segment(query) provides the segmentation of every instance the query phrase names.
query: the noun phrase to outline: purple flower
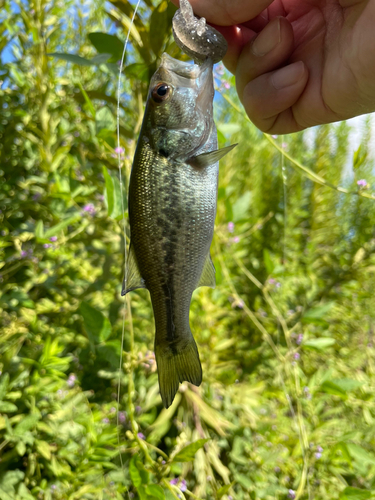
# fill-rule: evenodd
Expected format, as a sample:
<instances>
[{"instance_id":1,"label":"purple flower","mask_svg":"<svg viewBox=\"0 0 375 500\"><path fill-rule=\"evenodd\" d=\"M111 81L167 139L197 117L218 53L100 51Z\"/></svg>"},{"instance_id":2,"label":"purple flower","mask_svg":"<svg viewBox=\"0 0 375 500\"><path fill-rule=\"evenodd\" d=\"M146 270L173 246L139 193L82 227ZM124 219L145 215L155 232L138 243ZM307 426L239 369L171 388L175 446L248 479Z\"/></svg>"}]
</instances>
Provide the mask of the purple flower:
<instances>
[{"instance_id":1,"label":"purple flower","mask_svg":"<svg viewBox=\"0 0 375 500\"><path fill-rule=\"evenodd\" d=\"M230 90L230 85L227 81L223 81L223 84L224 88L228 90L229 88Z\"/></svg>"},{"instance_id":2,"label":"purple flower","mask_svg":"<svg viewBox=\"0 0 375 500\"><path fill-rule=\"evenodd\" d=\"M317 448L317 452L322 453L323 452L323 448L322 447L318 445Z\"/></svg>"},{"instance_id":3,"label":"purple flower","mask_svg":"<svg viewBox=\"0 0 375 500\"><path fill-rule=\"evenodd\" d=\"M236 304L237 307L241 309L243 309L245 304L243 300L241 299L240 298Z\"/></svg>"},{"instance_id":4,"label":"purple flower","mask_svg":"<svg viewBox=\"0 0 375 500\"><path fill-rule=\"evenodd\" d=\"M294 355L294 359L297 360L301 359L300 358L300 355L297 351Z\"/></svg>"},{"instance_id":5,"label":"purple flower","mask_svg":"<svg viewBox=\"0 0 375 500\"><path fill-rule=\"evenodd\" d=\"M163 465L167 464L166 463L165 459L164 461L163 459L161 463L163 464L161 465Z\"/></svg>"},{"instance_id":6,"label":"purple flower","mask_svg":"<svg viewBox=\"0 0 375 500\"><path fill-rule=\"evenodd\" d=\"M288 491L288 498L293 499L291 500L295 499L296 495L294 490L290 489Z\"/></svg>"},{"instance_id":7,"label":"purple flower","mask_svg":"<svg viewBox=\"0 0 375 500\"><path fill-rule=\"evenodd\" d=\"M239 236L235 236L232 241L234 242L232 243L238 243L240 240Z\"/></svg>"},{"instance_id":8,"label":"purple flower","mask_svg":"<svg viewBox=\"0 0 375 500\"><path fill-rule=\"evenodd\" d=\"M91 203L87 203L83 208L83 212L88 214L94 216L96 212L96 210L93 204Z\"/></svg>"},{"instance_id":9,"label":"purple flower","mask_svg":"<svg viewBox=\"0 0 375 500\"><path fill-rule=\"evenodd\" d=\"M70 388L74 387L75 383L75 382L77 379L76 375L72 373L72 374L69 375L68 379L67 384Z\"/></svg>"},{"instance_id":10,"label":"purple flower","mask_svg":"<svg viewBox=\"0 0 375 500\"><path fill-rule=\"evenodd\" d=\"M177 485L179 481L179 479L177 478L173 478L175 479L170 480L170 484L173 485Z\"/></svg>"},{"instance_id":11,"label":"purple flower","mask_svg":"<svg viewBox=\"0 0 375 500\"><path fill-rule=\"evenodd\" d=\"M146 439L145 438L144 434L140 432L138 433L137 434L138 438L142 440Z\"/></svg>"},{"instance_id":12,"label":"purple flower","mask_svg":"<svg viewBox=\"0 0 375 500\"><path fill-rule=\"evenodd\" d=\"M223 64L220 63L217 67L217 73L222 76L224 73L224 68Z\"/></svg>"},{"instance_id":13,"label":"purple flower","mask_svg":"<svg viewBox=\"0 0 375 500\"><path fill-rule=\"evenodd\" d=\"M111 407L110 409L110 413L116 413L116 408L115 407Z\"/></svg>"},{"instance_id":14,"label":"purple flower","mask_svg":"<svg viewBox=\"0 0 375 500\"><path fill-rule=\"evenodd\" d=\"M227 226L228 232L233 233L234 229L234 225L235 226L233 222L229 222Z\"/></svg>"},{"instance_id":15,"label":"purple flower","mask_svg":"<svg viewBox=\"0 0 375 500\"><path fill-rule=\"evenodd\" d=\"M74 131L74 136L77 137L81 136L80 135L80 134L77 130L75 133Z\"/></svg>"},{"instance_id":16,"label":"purple flower","mask_svg":"<svg viewBox=\"0 0 375 500\"><path fill-rule=\"evenodd\" d=\"M51 485L51 490L53 491L57 489L57 486L54 484Z\"/></svg>"},{"instance_id":17,"label":"purple flower","mask_svg":"<svg viewBox=\"0 0 375 500\"><path fill-rule=\"evenodd\" d=\"M316 454L315 452L315 457L317 460L321 458L322 454L323 453L318 452Z\"/></svg>"},{"instance_id":18,"label":"purple flower","mask_svg":"<svg viewBox=\"0 0 375 500\"><path fill-rule=\"evenodd\" d=\"M272 138L277 139L278 137L278 135L272 135Z\"/></svg>"},{"instance_id":19,"label":"purple flower","mask_svg":"<svg viewBox=\"0 0 375 500\"><path fill-rule=\"evenodd\" d=\"M49 238L51 242L56 242L58 238L56 237L58 236L53 236Z\"/></svg>"},{"instance_id":20,"label":"purple flower","mask_svg":"<svg viewBox=\"0 0 375 500\"><path fill-rule=\"evenodd\" d=\"M187 486L186 481L187 480L183 479L180 484L179 487L182 492L186 491L187 490Z\"/></svg>"},{"instance_id":21,"label":"purple flower","mask_svg":"<svg viewBox=\"0 0 375 500\"><path fill-rule=\"evenodd\" d=\"M276 282L275 286L277 289L281 287L281 283L280 282Z\"/></svg>"},{"instance_id":22,"label":"purple flower","mask_svg":"<svg viewBox=\"0 0 375 500\"><path fill-rule=\"evenodd\" d=\"M32 198L34 202L35 201L36 201L40 199L41 198L41 194L39 193L35 193Z\"/></svg>"},{"instance_id":23,"label":"purple flower","mask_svg":"<svg viewBox=\"0 0 375 500\"><path fill-rule=\"evenodd\" d=\"M116 147L114 151L115 151L116 154L120 154L120 155L124 153L125 152L124 148L120 147Z\"/></svg>"},{"instance_id":24,"label":"purple flower","mask_svg":"<svg viewBox=\"0 0 375 500\"><path fill-rule=\"evenodd\" d=\"M102 421L104 424L109 424L110 422L110 420L106 417L107 418L103 418Z\"/></svg>"},{"instance_id":25,"label":"purple flower","mask_svg":"<svg viewBox=\"0 0 375 500\"><path fill-rule=\"evenodd\" d=\"M296 342L297 345L301 345L301 344L303 340L303 334L299 334L297 337Z\"/></svg>"},{"instance_id":26,"label":"purple flower","mask_svg":"<svg viewBox=\"0 0 375 500\"><path fill-rule=\"evenodd\" d=\"M44 245L43 243L43 247L46 249L54 247L53 246L53 245L45 243Z\"/></svg>"},{"instance_id":27,"label":"purple flower","mask_svg":"<svg viewBox=\"0 0 375 500\"><path fill-rule=\"evenodd\" d=\"M308 387L306 385L303 390L304 394L306 398L306 399L310 400L312 397L312 396Z\"/></svg>"},{"instance_id":28,"label":"purple flower","mask_svg":"<svg viewBox=\"0 0 375 500\"><path fill-rule=\"evenodd\" d=\"M268 281L269 284L274 285L276 282L277 281L273 278L269 278Z\"/></svg>"},{"instance_id":29,"label":"purple flower","mask_svg":"<svg viewBox=\"0 0 375 500\"><path fill-rule=\"evenodd\" d=\"M359 180L357 181L357 185L360 187L366 187L367 185L367 181L364 179Z\"/></svg>"},{"instance_id":30,"label":"purple flower","mask_svg":"<svg viewBox=\"0 0 375 500\"><path fill-rule=\"evenodd\" d=\"M141 413L142 409L140 406L136 406L135 409L136 413Z\"/></svg>"},{"instance_id":31,"label":"purple flower","mask_svg":"<svg viewBox=\"0 0 375 500\"><path fill-rule=\"evenodd\" d=\"M280 473L281 471L280 467L276 466L274 469L275 474L276 473Z\"/></svg>"},{"instance_id":32,"label":"purple flower","mask_svg":"<svg viewBox=\"0 0 375 500\"><path fill-rule=\"evenodd\" d=\"M118 417L120 423L124 423L126 421L126 417L125 412L119 412Z\"/></svg>"},{"instance_id":33,"label":"purple flower","mask_svg":"<svg viewBox=\"0 0 375 500\"><path fill-rule=\"evenodd\" d=\"M24 258L30 256L32 254L32 250L30 249L28 250L22 250L21 253L21 257Z\"/></svg>"}]
</instances>

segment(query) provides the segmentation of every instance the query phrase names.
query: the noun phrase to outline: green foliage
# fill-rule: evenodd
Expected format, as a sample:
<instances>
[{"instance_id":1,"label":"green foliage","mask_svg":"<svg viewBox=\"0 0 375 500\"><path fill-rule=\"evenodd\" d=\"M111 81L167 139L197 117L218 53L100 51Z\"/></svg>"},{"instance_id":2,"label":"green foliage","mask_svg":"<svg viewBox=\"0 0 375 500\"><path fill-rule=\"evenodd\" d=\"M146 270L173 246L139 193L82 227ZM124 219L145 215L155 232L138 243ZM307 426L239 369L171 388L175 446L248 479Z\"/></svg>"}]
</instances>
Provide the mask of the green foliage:
<instances>
[{"instance_id":1,"label":"green foliage","mask_svg":"<svg viewBox=\"0 0 375 500\"><path fill-rule=\"evenodd\" d=\"M149 298L145 290L133 291L124 304L120 296L124 265L123 214L128 238L126 190L149 82L162 51L183 59L171 37L171 20L175 8L167 0L143 2L133 25L125 64L120 111L120 150L116 150L116 97L118 65L134 8L130 1L114 1L105 11L101 3L77 4L44 1L8 4L0 11L0 48L13 52L12 59L0 63L0 330L0 500L160 499L193 498L250 500L262 499L362 499L375 497L375 354L374 349L375 221L370 119L364 121L362 143L354 147L349 125L344 123L286 137L270 138L260 133L242 114L233 89L214 99L221 147L238 142L237 148L221 163L218 209L212 252L218 288L195 291L190 318L203 366L204 380L200 389L183 383L171 407L165 411L160 400L153 347L154 325ZM234 84L232 77L218 69L216 81L221 89L224 77ZM120 156L123 186L117 175ZM359 179L367 180L367 186L357 186Z\"/></svg>"}]
</instances>

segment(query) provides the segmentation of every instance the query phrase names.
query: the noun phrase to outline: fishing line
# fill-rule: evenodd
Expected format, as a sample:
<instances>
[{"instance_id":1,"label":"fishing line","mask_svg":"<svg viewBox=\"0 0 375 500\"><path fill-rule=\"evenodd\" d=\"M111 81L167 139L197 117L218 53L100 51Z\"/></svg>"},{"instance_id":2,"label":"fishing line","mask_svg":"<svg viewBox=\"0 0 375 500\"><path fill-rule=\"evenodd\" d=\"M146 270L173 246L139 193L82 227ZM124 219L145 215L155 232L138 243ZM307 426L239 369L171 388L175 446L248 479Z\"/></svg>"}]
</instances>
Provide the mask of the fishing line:
<instances>
[{"instance_id":1,"label":"fishing line","mask_svg":"<svg viewBox=\"0 0 375 500\"><path fill-rule=\"evenodd\" d=\"M283 193L284 215L284 220L283 255L283 262L284 272L285 274L286 256L286 252L287 218L288 215L287 210L287 173L285 163L285 156L281 153L281 169L283 184ZM284 137L282 134L281 139L282 143L282 147L284 150Z\"/></svg>"},{"instance_id":2,"label":"fishing line","mask_svg":"<svg viewBox=\"0 0 375 500\"><path fill-rule=\"evenodd\" d=\"M126 51L135 17L139 7L141 0L138 0L130 23L125 41L120 64L117 91L117 150L118 166L120 190L122 216L122 220L124 241L124 282L126 287L126 272L127 252L126 229L126 224L123 191L123 183L121 165L120 129L120 109L121 87L121 79L126 52ZM126 300L124 295L123 312L121 341L120 358L117 393L117 419L116 419L119 453L121 468L124 468L120 444L119 416L120 404L121 382L124 338L125 331L126 311Z\"/></svg>"}]
</instances>

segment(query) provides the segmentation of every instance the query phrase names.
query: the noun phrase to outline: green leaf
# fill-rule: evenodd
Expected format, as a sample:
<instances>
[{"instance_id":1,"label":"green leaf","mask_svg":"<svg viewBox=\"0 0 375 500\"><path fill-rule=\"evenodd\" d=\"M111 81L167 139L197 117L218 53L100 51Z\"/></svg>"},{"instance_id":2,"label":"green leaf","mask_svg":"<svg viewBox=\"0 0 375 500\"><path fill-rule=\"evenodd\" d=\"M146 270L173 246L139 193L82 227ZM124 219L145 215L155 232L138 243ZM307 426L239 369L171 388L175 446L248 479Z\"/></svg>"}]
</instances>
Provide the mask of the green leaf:
<instances>
[{"instance_id":1,"label":"green leaf","mask_svg":"<svg viewBox=\"0 0 375 500\"><path fill-rule=\"evenodd\" d=\"M5 373L1 375L0 382L0 401L3 400L6 394L9 383L9 374L7 373Z\"/></svg>"},{"instance_id":2,"label":"green leaf","mask_svg":"<svg viewBox=\"0 0 375 500\"><path fill-rule=\"evenodd\" d=\"M83 66L91 66L92 64L90 60L74 54L58 53L49 53L47 55L55 58Z\"/></svg>"},{"instance_id":3,"label":"green leaf","mask_svg":"<svg viewBox=\"0 0 375 500\"><path fill-rule=\"evenodd\" d=\"M336 343L335 339L331 338L326 338L322 337L324 338L316 338L310 339L304 342L303 343L303 347L306 347L317 350L323 350L335 344Z\"/></svg>"},{"instance_id":4,"label":"green leaf","mask_svg":"<svg viewBox=\"0 0 375 500\"><path fill-rule=\"evenodd\" d=\"M265 266L268 273L270 275L272 274L275 268L275 264L273 260L274 260L274 256L271 256L269 250L265 249L263 251L263 257Z\"/></svg>"},{"instance_id":5,"label":"green leaf","mask_svg":"<svg viewBox=\"0 0 375 500\"><path fill-rule=\"evenodd\" d=\"M77 83L80 89L86 103L93 118L95 119L96 115L96 111L88 95L82 85L80 81L77 82Z\"/></svg>"},{"instance_id":6,"label":"green leaf","mask_svg":"<svg viewBox=\"0 0 375 500\"><path fill-rule=\"evenodd\" d=\"M16 450L19 456L23 456L25 454L26 450L26 446L24 442L23 441L19 441L16 446Z\"/></svg>"},{"instance_id":7,"label":"green leaf","mask_svg":"<svg viewBox=\"0 0 375 500\"><path fill-rule=\"evenodd\" d=\"M21 471L17 469L18 470L9 471L4 474L0 476L0 486L5 490L12 489L12 492L14 486L18 485L19 482L23 480L25 474Z\"/></svg>"},{"instance_id":8,"label":"green leaf","mask_svg":"<svg viewBox=\"0 0 375 500\"><path fill-rule=\"evenodd\" d=\"M138 497L139 495L139 500L149 500L149 498L146 492L145 486L141 485L137 488Z\"/></svg>"},{"instance_id":9,"label":"green leaf","mask_svg":"<svg viewBox=\"0 0 375 500\"><path fill-rule=\"evenodd\" d=\"M108 216L113 219L117 220L122 217L121 191L120 184L118 177L109 173L107 169L103 166L103 172L105 180L105 192L104 194L108 212ZM127 200L124 200L124 210L127 205Z\"/></svg>"},{"instance_id":10,"label":"green leaf","mask_svg":"<svg viewBox=\"0 0 375 500\"><path fill-rule=\"evenodd\" d=\"M363 448L362 447L355 444L350 443L346 443L346 444L348 451L352 458L360 462L361 463L375 465L375 456L371 454Z\"/></svg>"},{"instance_id":11,"label":"green leaf","mask_svg":"<svg viewBox=\"0 0 375 500\"><path fill-rule=\"evenodd\" d=\"M148 82L149 80L149 67L147 64L143 63L132 63L125 67L124 73L127 78L136 78L141 81Z\"/></svg>"},{"instance_id":12,"label":"green leaf","mask_svg":"<svg viewBox=\"0 0 375 500\"><path fill-rule=\"evenodd\" d=\"M351 457L349 451L345 442L340 442L335 446L335 450L340 450L342 458L350 464L348 465L352 465L352 462Z\"/></svg>"},{"instance_id":13,"label":"green leaf","mask_svg":"<svg viewBox=\"0 0 375 500\"><path fill-rule=\"evenodd\" d=\"M79 310L83 318L84 322L85 329L88 335L90 342L95 345L105 341L110 336L111 332L111 325L108 319L102 313L102 312L96 309L86 302L82 301Z\"/></svg>"},{"instance_id":14,"label":"green leaf","mask_svg":"<svg viewBox=\"0 0 375 500\"><path fill-rule=\"evenodd\" d=\"M40 419L40 416L37 414L30 414L24 418L19 422L14 430L15 435L21 436L27 431L31 430L36 424Z\"/></svg>"},{"instance_id":15,"label":"green leaf","mask_svg":"<svg viewBox=\"0 0 375 500\"><path fill-rule=\"evenodd\" d=\"M320 388L323 392L341 397L346 400L347 396L346 391L341 388L341 387L337 385L332 381L326 380L328 381L323 382Z\"/></svg>"},{"instance_id":16,"label":"green leaf","mask_svg":"<svg viewBox=\"0 0 375 500\"><path fill-rule=\"evenodd\" d=\"M8 402L4 401L0 401L0 412L8 413L15 412L16 412L18 408L17 407L15 404Z\"/></svg>"},{"instance_id":17,"label":"green leaf","mask_svg":"<svg viewBox=\"0 0 375 500\"><path fill-rule=\"evenodd\" d=\"M147 495L149 495L158 499L159 500L165 500L165 497L163 489L158 485L154 484L152 484L146 486L146 491Z\"/></svg>"},{"instance_id":18,"label":"green leaf","mask_svg":"<svg viewBox=\"0 0 375 500\"><path fill-rule=\"evenodd\" d=\"M340 493L339 499L342 500L365 500L371 498L372 498L372 494L369 490L364 490L352 487L348 487Z\"/></svg>"},{"instance_id":19,"label":"green leaf","mask_svg":"<svg viewBox=\"0 0 375 500\"><path fill-rule=\"evenodd\" d=\"M348 392L352 391L362 386L363 386L364 382L346 378L342 378L344 379L332 379L332 381L336 386L340 387L343 391Z\"/></svg>"},{"instance_id":20,"label":"green leaf","mask_svg":"<svg viewBox=\"0 0 375 500\"><path fill-rule=\"evenodd\" d=\"M49 238L58 234L70 225L74 224L77 220L81 219L81 215L77 214L73 216L66 219L65 219L59 223L45 231L44 235L44 239Z\"/></svg>"},{"instance_id":21,"label":"green leaf","mask_svg":"<svg viewBox=\"0 0 375 500\"><path fill-rule=\"evenodd\" d=\"M108 130L114 132L116 123L115 119L111 111L108 107L104 106L100 110L96 112L96 131L98 135L102 130Z\"/></svg>"},{"instance_id":22,"label":"green leaf","mask_svg":"<svg viewBox=\"0 0 375 500\"><path fill-rule=\"evenodd\" d=\"M171 27L171 22L173 15L173 9L169 8L169 4L168 0L162 0L159 4L155 10L154 8L151 15L150 24L149 36L150 40L150 45L152 50L157 57L160 55L164 47L166 38L169 35Z\"/></svg>"},{"instance_id":23,"label":"green leaf","mask_svg":"<svg viewBox=\"0 0 375 500\"><path fill-rule=\"evenodd\" d=\"M35 442L37 451L45 458L48 460L52 459L51 458L51 451L50 446L46 441L36 440Z\"/></svg>"},{"instance_id":24,"label":"green leaf","mask_svg":"<svg viewBox=\"0 0 375 500\"><path fill-rule=\"evenodd\" d=\"M38 239L43 239L44 237L44 228L43 221L41 220L39 220L36 225L35 228L35 237Z\"/></svg>"},{"instance_id":25,"label":"green leaf","mask_svg":"<svg viewBox=\"0 0 375 500\"><path fill-rule=\"evenodd\" d=\"M136 464L136 460L135 456L133 456L129 464L129 474L132 482L135 487L138 488L142 483L141 475L140 474Z\"/></svg>"},{"instance_id":26,"label":"green leaf","mask_svg":"<svg viewBox=\"0 0 375 500\"><path fill-rule=\"evenodd\" d=\"M333 302L329 302L312 308L305 312L302 318L303 322L308 323L322 323L327 322L327 318L328 314L334 306L336 304Z\"/></svg>"},{"instance_id":27,"label":"green leaf","mask_svg":"<svg viewBox=\"0 0 375 500\"><path fill-rule=\"evenodd\" d=\"M101 54L98 56L96 56L90 60L75 54L59 53L50 53L46 55L68 62L82 66L89 66L98 65L102 64L108 60L110 56L109 54Z\"/></svg>"},{"instance_id":28,"label":"green leaf","mask_svg":"<svg viewBox=\"0 0 375 500\"><path fill-rule=\"evenodd\" d=\"M251 192L247 190L244 194L233 203L233 221L236 222L244 219L247 218L248 212L250 208L251 202Z\"/></svg>"},{"instance_id":29,"label":"green leaf","mask_svg":"<svg viewBox=\"0 0 375 500\"><path fill-rule=\"evenodd\" d=\"M112 55L116 60L121 60L124 44L124 43L115 36L107 33L99 32L95 32L88 35L90 41L99 53L108 53Z\"/></svg>"},{"instance_id":30,"label":"green leaf","mask_svg":"<svg viewBox=\"0 0 375 500\"><path fill-rule=\"evenodd\" d=\"M189 462L193 460L197 451L203 447L210 439L201 439L194 442L180 450L177 454L173 459L173 462Z\"/></svg>"},{"instance_id":31,"label":"green leaf","mask_svg":"<svg viewBox=\"0 0 375 500\"><path fill-rule=\"evenodd\" d=\"M91 59L91 62L94 64L99 65L103 64L109 60L111 56L111 54L106 53L104 54L99 54L95 56Z\"/></svg>"},{"instance_id":32,"label":"green leaf","mask_svg":"<svg viewBox=\"0 0 375 500\"><path fill-rule=\"evenodd\" d=\"M219 500L226 494L227 494L230 489L235 483L233 481L232 483L222 486L217 492L217 499Z\"/></svg>"},{"instance_id":33,"label":"green leaf","mask_svg":"<svg viewBox=\"0 0 375 500\"><path fill-rule=\"evenodd\" d=\"M147 484L148 483L149 475L147 471L145 469L142 463L134 456L133 456L129 464L129 474L132 481L135 487L138 488L143 484Z\"/></svg>"}]
</instances>

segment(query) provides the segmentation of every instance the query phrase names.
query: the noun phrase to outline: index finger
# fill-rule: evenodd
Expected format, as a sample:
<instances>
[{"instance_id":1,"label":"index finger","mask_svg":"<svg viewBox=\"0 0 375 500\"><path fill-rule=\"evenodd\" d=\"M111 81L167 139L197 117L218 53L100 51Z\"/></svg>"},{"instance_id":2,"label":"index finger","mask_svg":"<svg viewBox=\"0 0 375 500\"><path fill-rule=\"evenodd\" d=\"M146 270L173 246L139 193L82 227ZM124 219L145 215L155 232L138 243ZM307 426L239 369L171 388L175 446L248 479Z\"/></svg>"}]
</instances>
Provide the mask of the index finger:
<instances>
[{"instance_id":1,"label":"index finger","mask_svg":"<svg viewBox=\"0 0 375 500\"><path fill-rule=\"evenodd\" d=\"M211 23L222 26L229 26L243 23L252 19L259 15L263 11L274 1L272 0L189 0L195 14L201 17L205 17L209 23ZM178 0L171 0L174 4L178 6Z\"/></svg>"}]
</instances>

